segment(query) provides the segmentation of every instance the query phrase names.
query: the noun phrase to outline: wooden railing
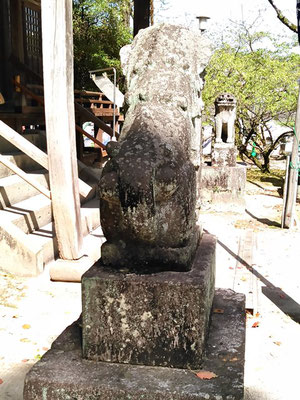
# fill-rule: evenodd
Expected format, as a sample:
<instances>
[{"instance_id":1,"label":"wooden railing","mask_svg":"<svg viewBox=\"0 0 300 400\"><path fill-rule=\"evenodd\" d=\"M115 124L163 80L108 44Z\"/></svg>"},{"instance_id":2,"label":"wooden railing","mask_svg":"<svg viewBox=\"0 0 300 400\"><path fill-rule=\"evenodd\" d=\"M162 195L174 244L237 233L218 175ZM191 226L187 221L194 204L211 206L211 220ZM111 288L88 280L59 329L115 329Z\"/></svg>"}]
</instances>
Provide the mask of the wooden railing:
<instances>
[{"instance_id":1,"label":"wooden railing","mask_svg":"<svg viewBox=\"0 0 300 400\"><path fill-rule=\"evenodd\" d=\"M0 153L0 163L1 163L5 166L11 170L36 189L41 193L50 199L51 199L51 192L34 179L28 174L27 175L24 171L8 160L2 155Z\"/></svg>"},{"instance_id":2,"label":"wooden railing","mask_svg":"<svg viewBox=\"0 0 300 400\"><path fill-rule=\"evenodd\" d=\"M113 135L113 130L97 117L91 112L89 108L85 108L76 101L75 102L75 109L80 115L94 123L97 127L101 129L112 137ZM35 100L36 100L39 105L44 106L44 99L42 96L38 95L28 88L15 80L14 81L15 86L19 88L22 92L30 97ZM89 134L83 129L78 125L76 123L76 130L87 137L91 140L101 148L105 150L106 146L98 140ZM96 93L99 95L99 92L88 92L76 91L81 94L86 93L84 94L90 95ZM40 85L30 85L31 88L35 88L41 90L44 88ZM119 135L116 131L116 138Z\"/></svg>"},{"instance_id":3,"label":"wooden railing","mask_svg":"<svg viewBox=\"0 0 300 400\"><path fill-rule=\"evenodd\" d=\"M15 146L24 153L26 154L44 168L48 170L48 158L47 154L42 151L11 128L2 121L0 119L0 135ZM93 189L83 181L79 179L79 191L82 196L86 198L89 193ZM22 173L15 172L23 179L35 187L36 183L33 182L32 178L28 177L25 179L26 172ZM1 163L7 162L2 156ZM5 165L9 167L8 168L12 169L11 166Z\"/></svg>"}]
</instances>

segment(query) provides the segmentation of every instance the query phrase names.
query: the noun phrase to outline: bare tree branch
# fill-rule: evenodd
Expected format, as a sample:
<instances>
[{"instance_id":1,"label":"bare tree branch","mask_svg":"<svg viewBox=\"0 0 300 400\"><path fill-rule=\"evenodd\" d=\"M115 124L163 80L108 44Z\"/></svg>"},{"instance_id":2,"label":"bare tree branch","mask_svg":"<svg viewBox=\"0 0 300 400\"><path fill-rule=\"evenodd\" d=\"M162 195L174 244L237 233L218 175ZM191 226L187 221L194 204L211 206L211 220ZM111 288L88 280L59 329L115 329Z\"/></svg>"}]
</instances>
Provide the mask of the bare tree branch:
<instances>
[{"instance_id":1,"label":"bare tree branch","mask_svg":"<svg viewBox=\"0 0 300 400\"><path fill-rule=\"evenodd\" d=\"M284 16L282 12L275 4L273 0L267 0L274 9L276 11L277 17L279 20L291 30L296 33L298 32L297 26L290 21L289 20L289 19Z\"/></svg>"}]
</instances>

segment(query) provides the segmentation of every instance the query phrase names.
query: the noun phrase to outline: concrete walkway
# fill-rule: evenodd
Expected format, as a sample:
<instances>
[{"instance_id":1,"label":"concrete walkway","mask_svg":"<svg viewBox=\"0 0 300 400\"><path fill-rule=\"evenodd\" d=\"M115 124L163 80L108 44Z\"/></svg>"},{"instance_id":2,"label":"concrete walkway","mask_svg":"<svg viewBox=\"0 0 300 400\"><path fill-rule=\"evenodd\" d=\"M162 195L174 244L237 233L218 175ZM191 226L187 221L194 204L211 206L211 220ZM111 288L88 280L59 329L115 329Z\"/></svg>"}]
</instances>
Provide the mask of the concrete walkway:
<instances>
[{"instance_id":1,"label":"concrete walkway","mask_svg":"<svg viewBox=\"0 0 300 400\"><path fill-rule=\"evenodd\" d=\"M248 270L239 264L239 274L237 279L236 273L240 237L249 229L256 238L257 246L248 250L252 252L251 266L258 277L258 313L247 317L245 384L245 400L293 400L299 397L298 385L300 350L299 342L300 334L300 325L292 320L287 314L292 307L296 316L300 308L300 270L299 266L300 252L300 233L296 231L284 231L275 226L280 219L282 199L268 195L263 195L256 187L248 185L246 212L242 214L218 213L208 210L202 213L201 218L204 228L218 237L217 258L217 273L216 286L226 288L238 287L240 282L241 286L247 286ZM50 346L53 341L63 330L79 316L81 310L80 283L71 283L51 282L47 271L38 278L22 279L0 272L0 384L0 400L21 400L25 374Z\"/></svg>"}]
</instances>

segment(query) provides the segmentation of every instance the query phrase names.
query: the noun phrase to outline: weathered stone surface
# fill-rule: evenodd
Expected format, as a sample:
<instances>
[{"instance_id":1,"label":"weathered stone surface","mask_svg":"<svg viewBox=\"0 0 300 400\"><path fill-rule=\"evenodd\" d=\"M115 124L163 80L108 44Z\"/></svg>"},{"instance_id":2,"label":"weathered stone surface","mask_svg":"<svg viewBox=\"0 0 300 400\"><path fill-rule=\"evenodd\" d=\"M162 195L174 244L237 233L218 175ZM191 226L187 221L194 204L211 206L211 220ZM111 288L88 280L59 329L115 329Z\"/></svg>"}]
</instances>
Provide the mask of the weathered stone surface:
<instances>
[{"instance_id":1,"label":"weathered stone surface","mask_svg":"<svg viewBox=\"0 0 300 400\"><path fill-rule=\"evenodd\" d=\"M88 361L81 359L81 328L76 322L68 328L54 343L52 347L32 369L26 376L24 391L24 400L100 400L208 400L243 400L245 325L244 296L230 290L218 289L215 294L213 309L223 310L225 313L213 313L207 345L205 358L203 362L202 369L214 372L219 377L207 381L198 379L190 370L158 367L149 367Z\"/></svg>"},{"instance_id":2,"label":"weathered stone surface","mask_svg":"<svg viewBox=\"0 0 300 400\"><path fill-rule=\"evenodd\" d=\"M201 204L211 203L217 211L229 210L238 212L245 209L245 201L244 197L246 180L246 167L240 165L235 167L218 167L204 166L202 167L201 186Z\"/></svg>"},{"instance_id":3,"label":"weathered stone surface","mask_svg":"<svg viewBox=\"0 0 300 400\"><path fill-rule=\"evenodd\" d=\"M172 271L155 273L145 275L130 273L124 273L104 267L101 262L97 263L83 276L82 283L83 309L83 357L91 360L111 362L173 367L180 368L198 368L200 365L206 337L214 291L215 271L215 248L216 242L213 236L205 234L201 240L191 270L187 272L176 272Z\"/></svg>"},{"instance_id":4,"label":"weathered stone surface","mask_svg":"<svg viewBox=\"0 0 300 400\"><path fill-rule=\"evenodd\" d=\"M210 56L209 44L204 37L183 27L161 24L141 31L134 39L125 69L125 73L128 85L127 99L128 109L119 142L107 147L108 153L111 158L105 166L100 183L100 195L101 223L107 242L102 249L102 258L105 265L117 267L133 265L137 268L156 267L158 258L163 269L175 268L188 270L195 252L197 240L196 233L196 197L197 185L196 172L200 164L200 122L202 107L201 92L203 84L201 76Z\"/></svg>"},{"instance_id":5,"label":"weathered stone surface","mask_svg":"<svg viewBox=\"0 0 300 400\"><path fill-rule=\"evenodd\" d=\"M234 144L228 143L215 143L213 148L212 151L212 166L219 167L225 167L227 166L232 167L236 167L237 150Z\"/></svg>"}]
</instances>

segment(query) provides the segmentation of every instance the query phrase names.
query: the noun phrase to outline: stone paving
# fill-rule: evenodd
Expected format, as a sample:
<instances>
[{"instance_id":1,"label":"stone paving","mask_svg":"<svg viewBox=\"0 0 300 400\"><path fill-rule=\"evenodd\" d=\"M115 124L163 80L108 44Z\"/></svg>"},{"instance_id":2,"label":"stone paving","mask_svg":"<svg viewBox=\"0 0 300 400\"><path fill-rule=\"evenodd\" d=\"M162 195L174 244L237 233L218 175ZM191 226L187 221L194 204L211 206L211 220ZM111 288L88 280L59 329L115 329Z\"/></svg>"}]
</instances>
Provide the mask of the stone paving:
<instances>
[{"instance_id":1,"label":"stone paving","mask_svg":"<svg viewBox=\"0 0 300 400\"><path fill-rule=\"evenodd\" d=\"M300 325L283 312L261 290L268 284L281 289L278 293L278 300L284 303L285 299L293 298L295 307L300 308L300 271L299 267L300 249L300 234L298 230L289 231L278 228L276 224L280 219L282 199L269 195L264 195L253 186L248 186L247 197L247 212L240 214L228 213L222 214L207 210L201 214L204 229L218 236L216 287L233 288L240 235L250 228L256 236L258 246L253 255L253 270L258 271L263 281L259 281L259 296L258 314L247 317L245 385L245 400L293 400L299 397L298 385L300 350L299 342L300 332ZM21 400L25 374L50 346L54 339L71 323L77 318L81 310L81 289L79 283L63 283L49 281L47 270L38 278L22 279L0 272L0 400Z\"/></svg>"}]
</instances>

